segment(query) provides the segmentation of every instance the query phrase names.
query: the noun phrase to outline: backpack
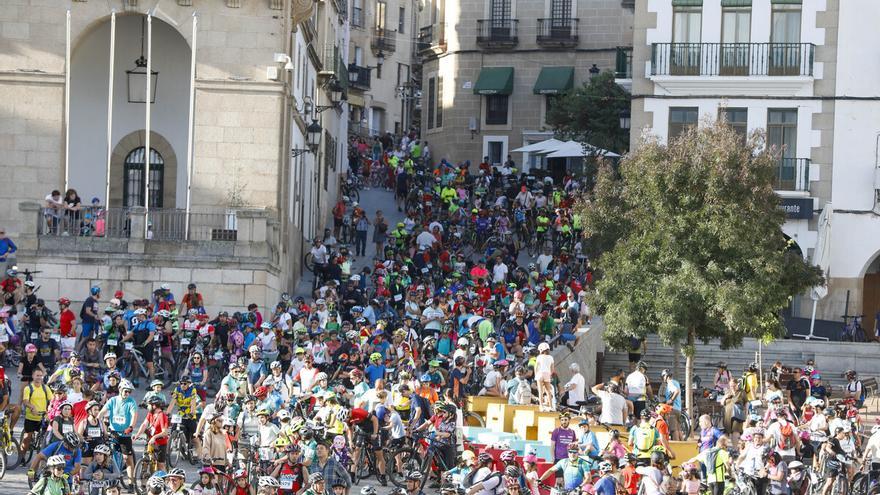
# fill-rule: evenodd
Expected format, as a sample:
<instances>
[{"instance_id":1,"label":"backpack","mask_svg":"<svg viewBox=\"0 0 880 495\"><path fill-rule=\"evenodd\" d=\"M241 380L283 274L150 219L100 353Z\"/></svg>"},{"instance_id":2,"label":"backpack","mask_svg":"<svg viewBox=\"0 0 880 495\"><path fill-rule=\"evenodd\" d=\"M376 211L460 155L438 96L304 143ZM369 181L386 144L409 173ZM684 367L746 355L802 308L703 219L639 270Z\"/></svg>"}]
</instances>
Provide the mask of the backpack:
<instances>
[{"instance_id":1,"label":"backpack","mask_svg":"<svg viewBox=\"0 0 880 495\"><path fill-rule=\"evenodd\" d=\"M635 444L635 448L641 452L647 452L651 450L655 443L656 432L653 427L647 427L639 426L638 430L639 435L636 435Z\"/></svg>"},{"instance_id":2,"label":"backpack","mask_svg":"<svg viewBox=\"0 0 880 495\"><path fill-rule=\"evenodd\" d=\"M718 455L720 451L720 447L714 447L707 451L706 458L706 469L707 473L718 474L717 472L719 467L723 468L725 464L718 465ZM720 475L721 476L716 476L716 479L723 479L724 469L722 469Z\"/></svg>"},{"instance_id":3,"label":"backpack","mask_svg":"<svg viewBox=\"0 0 880 495\"><path fill-rule=\"evenodd\" d=\"M780 443L780 447L785 450L788 450L794 448L796 436L794 430L790 422L786 422L786 424L780 428L782 439Z\"/></svg>"}]
</instances>

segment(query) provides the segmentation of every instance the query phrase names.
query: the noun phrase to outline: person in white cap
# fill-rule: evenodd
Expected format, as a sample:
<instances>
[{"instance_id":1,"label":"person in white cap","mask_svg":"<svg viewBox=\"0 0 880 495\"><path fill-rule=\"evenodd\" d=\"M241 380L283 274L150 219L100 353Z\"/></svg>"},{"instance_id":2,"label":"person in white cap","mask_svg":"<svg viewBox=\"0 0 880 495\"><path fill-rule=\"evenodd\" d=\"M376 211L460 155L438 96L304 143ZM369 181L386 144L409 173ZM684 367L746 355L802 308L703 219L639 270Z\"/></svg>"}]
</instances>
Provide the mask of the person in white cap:
<instances>
[{"instance_id":1,"label":"person in white cap","mask_svg":"<svg viewBox=\"0 0 880 495\"><path fill-rule=\"evenodd\" d=\"M538 386L539 402L539 406L542 411L551 410L555 410L555 400L551 381L552 377L555 373L555 362L553 357L550 353L550 347L548 343L542 342L538 347L539 354L536 359L535 368L535 377Z\"/></svg>"}]
</instances>

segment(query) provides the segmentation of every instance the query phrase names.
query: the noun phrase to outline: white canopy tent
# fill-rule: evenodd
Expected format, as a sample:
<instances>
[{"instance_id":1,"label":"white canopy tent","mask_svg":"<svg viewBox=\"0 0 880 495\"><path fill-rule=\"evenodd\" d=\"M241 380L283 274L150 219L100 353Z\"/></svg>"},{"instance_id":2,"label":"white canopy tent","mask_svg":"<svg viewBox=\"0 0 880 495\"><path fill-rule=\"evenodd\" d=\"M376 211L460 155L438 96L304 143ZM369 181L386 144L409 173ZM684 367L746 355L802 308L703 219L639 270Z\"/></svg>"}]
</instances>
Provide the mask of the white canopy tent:
<instances>
[{"instance_id":1,"label":"white canopy tent","mask_svg":"<svg viewBox=\"0 0 880 495\"><path fill-rule=\"evenodd\" d=\"M534 153L542 152L545 150L555 150L565 142L552 138L540 142L527 145L511 150L511 152Z\"/></svg>"},{"instance_id":2,"label":"white canopy tent","mask_svg":"<svg viewBox=\"0 0 880 495\"><path fill-rule=\"evenodd\" d=\"M609 157L619 157L619 154L587 144L580 143L575 141L567 141L552 151L547 154L547 158L579 158L591 155Z\"/></svg>"}]
</instances>

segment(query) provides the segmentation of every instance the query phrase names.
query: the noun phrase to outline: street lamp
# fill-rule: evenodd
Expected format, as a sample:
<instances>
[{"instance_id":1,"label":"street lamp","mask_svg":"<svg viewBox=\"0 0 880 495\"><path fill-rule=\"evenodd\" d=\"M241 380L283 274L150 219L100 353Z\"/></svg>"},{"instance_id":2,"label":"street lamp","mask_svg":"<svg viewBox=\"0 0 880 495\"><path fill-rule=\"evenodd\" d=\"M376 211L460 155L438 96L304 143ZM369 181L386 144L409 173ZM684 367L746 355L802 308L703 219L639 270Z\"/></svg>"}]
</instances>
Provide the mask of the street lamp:
<instances>
[{"instance_id":1,"label":"street lamp","mask_svg":"<svg viewBox=\"0 0 880 495\"><path fill-rule=\"evenodd\" d=\"M330 105L319 105L315 106L315 112L320 113L329 109L339 109L343 100L343 93L344 89L337 79L332 79L330 83L326 87L330 92Z\"/></svg>"},{"instance_id":2,"label":"street lamp","mask_svg":"<svg viewBox=\"0 0 880 495\"><path fill-rule=\"evenodd\" d=\"M135 68L131 70L127 70L128 100L129 103L145 103L145 97L147 81L147 60L144 54L144 21L142 18L141 49L141 53L139 58L135 60ZM151 87L150 103L155 103L158 74L158 71L151 70L150 75L151 79L150 83Z\"/></svg>"},{"instance_id":3,"label":"street lamp","mask_svg":"<svg viewBox=\"0 0 880 495\"><path fill-rule=\"evenodd\" d=\"M311 124L306 127L307 148L291 148L291 157L295 158L306 153L310 153L314 154L317 150L320 137L323 130L317 120L313 119Z\"/></svg>"},{"instance_id":4,"label":"street lamp","mask_svg":"<svg viewBox=\"0 0 880 495\"><path fill-rule=\"evenodd\" d=\"M619 115L620 129L630 129L631 125L631 115L629 110L625 109L620 112Z\"/></svg>"},{"instance_id":5,"label":"street lamp","mask_svg":"<svg viewBox=\"0 0 880 495\"><path fill-rule=\"evenodd\" d=\"M384 65L385 61L385 56L383 52L379 51L376 56L377 58L377 67L380 68Z\"/></svg>"},{"instance_id":6,"label":"street lamp","mask_svg":"<svg viewBox=\"0 0 880 495\"><path fill-rule=\"evenodd\" d=\"M592 64L592 66L589 70L590 76L591 79L598 75L600 73L600 69L597 66L597 64Z\"/></svg>"}]
</instances>

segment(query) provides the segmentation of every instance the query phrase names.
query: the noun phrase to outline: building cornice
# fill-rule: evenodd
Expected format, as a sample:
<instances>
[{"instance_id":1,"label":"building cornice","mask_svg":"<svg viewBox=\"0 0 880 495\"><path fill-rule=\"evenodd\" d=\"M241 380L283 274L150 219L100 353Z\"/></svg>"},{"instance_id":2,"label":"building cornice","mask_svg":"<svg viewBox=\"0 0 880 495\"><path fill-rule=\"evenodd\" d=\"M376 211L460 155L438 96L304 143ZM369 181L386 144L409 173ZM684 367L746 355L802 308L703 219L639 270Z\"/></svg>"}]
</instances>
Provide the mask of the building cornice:
<instances>
[{"instance_id":1,"label":"building cornice","mask_svg":"<svg viewBox=\"0 0 880 495\"><path fill-rule=\"evenodd\" d=\"M809 76L765 77L680 76L653 76L649 78L655 85L655 94L666 96L705 96L721 94L738 94L746 96L775 96L779 97L798 96L812 96L814 78Z\"/></svg>"},{"instance_id":2,"label":"building cornice","mask_svg":"<svg viewBox=\"0 0 880 495\"><path fill-rule=\"evenodd\" d=\"M50 73L37 70L16 70L14 71L0 71L0 83L9 83L30 84L45 85L64 86L65 82L65 75L63 72L59 73Z\"/></svg>"}]
</instances>

